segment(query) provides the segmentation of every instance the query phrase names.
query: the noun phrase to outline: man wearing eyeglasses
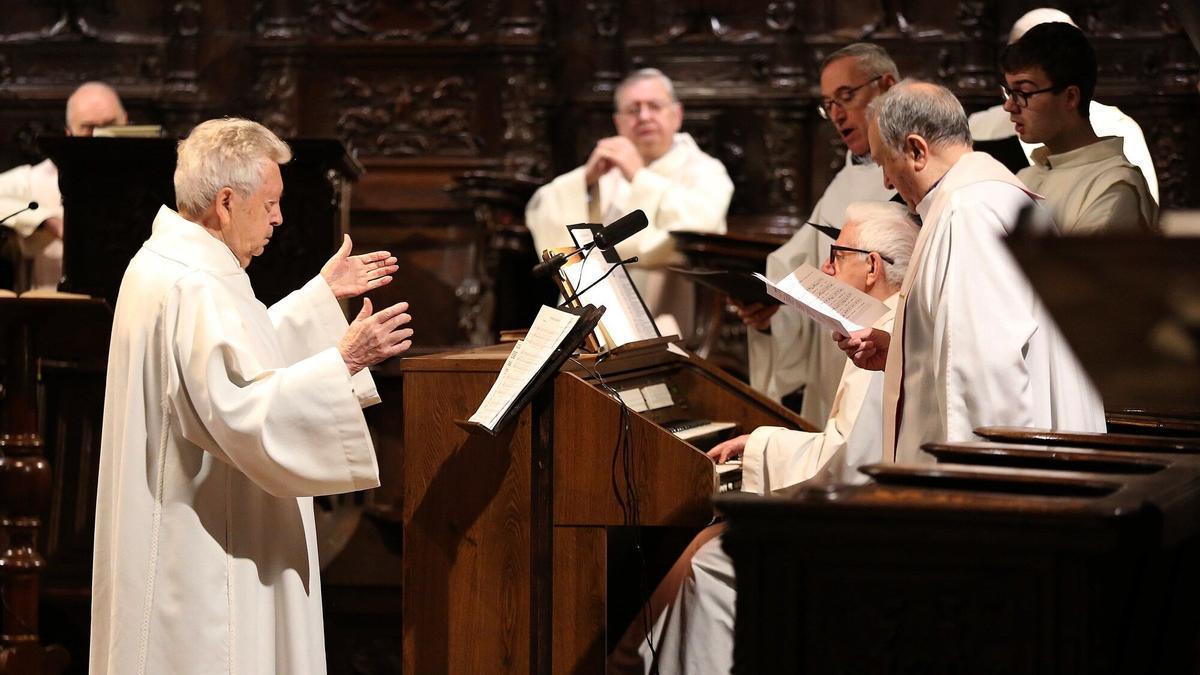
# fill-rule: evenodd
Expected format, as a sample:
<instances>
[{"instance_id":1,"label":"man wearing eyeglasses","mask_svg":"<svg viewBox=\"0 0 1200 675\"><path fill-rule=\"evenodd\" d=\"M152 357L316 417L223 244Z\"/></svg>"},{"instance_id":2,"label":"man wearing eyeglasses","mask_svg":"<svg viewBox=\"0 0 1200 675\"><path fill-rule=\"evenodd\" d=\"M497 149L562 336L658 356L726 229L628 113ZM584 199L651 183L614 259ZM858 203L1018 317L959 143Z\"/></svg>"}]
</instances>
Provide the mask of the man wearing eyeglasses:
<instances>
[{"instance_id":1,"label":"man wearing eyeglasses","mask_svg":"<svg viewBox=\"0 0 1200 675\"><path fill-rule=\"evenodd\" d=\"M819 115L830 122L847 148L845 163L819 199L808 220L816 224L837 227L851 201L886 201L895 197L895 191L883 185L881 169L870 159L865 109L872 100L895 83L899 77L896 65L884 49L873 44L855 43L830 53L821 64ZM796 309L757 305L739 307L739 314L748 328L750 378L752 386L776 401L802 390L800 415L814 423L828 418L846 357L817 328ZM766 274L771 280L778 280L804 263L818 266L834 239L812 227L802 227L786 244L767 257Z\"/></svg>"},{"instance_id":2,"label":"man wearing eyeglasses","mask_svg":"<svg viewBox=\"0 0 1200 675\"><path fill-rule=\"evenodd\" d=\"M1091 383L1001 241L1025 208L1035 207L1036 197L1010 172L987 153L974 152L963 107L949 90L931 83L903 81L873 103L869 111L871 152L882 168L887 185L894 186L923 221L904 282L892 333L873 328L833 337L859 368L885 371L883 460L904 463L932 461L921 448L924 443L976 440L973 430L981 426L1016 426L1104 432L1104 406Z\"/></svg>"},{"instance_id":3,"label":"man wearing eyeglasses","mask_svg":"<svg viewBox=\"0 0 1200 675\"><path fill-rule=\"evenodd\" d=\"M614 652L610 672L725 673L732 667L733 629L736 583L732 562L721 546L722 524L702 530L658 586L645 615L636 618ZM707 453L719 464L742 456L742 490L762 494L803 482L830 484L862 483L867 477L857 471L859 466L881 461L883 373L863 370L845 361L832 412L821 431L815 433L768 426L719 444ZM899 291L919 230L904 206L891 202L858 202L848 205L838 240L830 245L821 270L886 304L889 310L872 325L890 332ZM653 653L647 643L647 634L654 645Z\"/></svg>"},{"instance_id":4,"label":"man wearing eyeglasses","mask_svg":"<svg viewBox=\"0 0 1200 675\"><path fill-rule=\"evenodd\" d=\"M1038 147L1037 143L1028 142L1015 135L1014 125L1003 105L997 105L969 116L969 124L972 137L976 142L976 149L994 153L1014 174L1033 162L1032 153ZM1154 164L1139 124L1115 106L1106 105L1093 99L1087 105L1089 121L1099 136L1114 136L1123 138L1123 151L1128 160L1141 170L1154 201L1158 200L1158 184ZM1060 10L1048 8L1038 8L1029 11L1013 23L1008 39L1008 44L1016 43L1029 29L1044 23L1059 22L1076 25L1070 16ZM1010 143L1013 147L1011 151L1006 148Z\"/></svg>"},{"instance_id":5,"label":"man wearing eyeglasses","mask_svg":"<svg viewBox=\"0 0 1200 675\"><path fill-rule=\"evenodd\" d=\"M1020 170L1017 175L1029 188L1043 195L1057 225L1064 234L1155 230L1157 206L1140 171L1129 162L1123 153L1123 139L1115 136L1098 138L1089 119L1089 104L1096 85L1097 69L1094 51L1083 33L1068 23L1053 22L1037 25L1003 51L1001 62L1004 73L1005 111L1009 113L1018 135L1024 142L1045 144L1032 152L1033 165Z\"/></svg>"},{"instance_id":6,"label":"man wearing eyeglasses","mask_svg":"<svg viewBox=\"0 0 1200 675\"><path fill-rule=\"evenodd\" d=\"M690 324L691 290L687 283L653 268L676 263L671 231L726 233L725 217L734 187L720 161L703 152L688 133L679 133L684 113L670 79L657 69L642 69L631 74L618 87L614 96L615 109L613 119L617 135L598 140L586 163L537 190L526 209L526 223L532 234L536 251L573 245L564 225L587 222L607 224L638 208L646 213L649 226L617 246L623 258L638 255L639 263L630 273L653 315L671 311L685 328Z\"/></svg>"}]
</instances>

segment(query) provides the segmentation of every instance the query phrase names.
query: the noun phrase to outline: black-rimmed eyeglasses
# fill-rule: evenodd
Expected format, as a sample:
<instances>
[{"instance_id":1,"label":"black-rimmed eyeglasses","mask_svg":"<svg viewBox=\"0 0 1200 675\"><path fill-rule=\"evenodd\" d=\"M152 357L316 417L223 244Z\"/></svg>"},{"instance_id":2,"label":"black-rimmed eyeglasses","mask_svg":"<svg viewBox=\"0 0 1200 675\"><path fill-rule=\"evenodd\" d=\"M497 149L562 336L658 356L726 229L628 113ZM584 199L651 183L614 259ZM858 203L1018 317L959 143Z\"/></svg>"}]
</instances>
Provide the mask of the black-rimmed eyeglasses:
<instances>
[{"instance_id":1,"label":"black-rimmed eyeglasses","mask_svg":"<svg viewBox=\"0 0 1200 675\"><path fill-rule=\"evenodd\" d=\"M1057 85L1033 91L1024 91L1011 89L1007 86L1001 83L1000 87L1003 99L1007 101L1011 99L1020 108L1027 108L1029 105L1029 98L1037 94L1062 91L1065 87L1057 86Z\"/></svg>"},{"instance_id":2,"label":"black-rimmed eyeglasses","mask_svg":"<svg viewBox=\"0 0 1200 675\"><path fill-rule=\"evenodd\" d=\"M853 101L858 91L867 86L876 82L881 79L884 75L879 75L858 86L848 88L844 87L835 91L834 98L823 98L818 105L818 113L821 118L826 120L830 119L833 105L836 105L845 111L847 105Z\"/></svg>"},{"instance_id":3,"label":"black-rimmed eyeglasses","mask_svg":"<svg viewBox=\"0 0 1200 675\"><path fill-rule=\"evenodd\" d=\"M830 244L830 251L828 261L831 267L835 265L838 252L849 252L866 254L875 253L886 263L890 264L894 264L894 259L877 252L851 247L834 244Z\"/></svg>"}]
</instances>

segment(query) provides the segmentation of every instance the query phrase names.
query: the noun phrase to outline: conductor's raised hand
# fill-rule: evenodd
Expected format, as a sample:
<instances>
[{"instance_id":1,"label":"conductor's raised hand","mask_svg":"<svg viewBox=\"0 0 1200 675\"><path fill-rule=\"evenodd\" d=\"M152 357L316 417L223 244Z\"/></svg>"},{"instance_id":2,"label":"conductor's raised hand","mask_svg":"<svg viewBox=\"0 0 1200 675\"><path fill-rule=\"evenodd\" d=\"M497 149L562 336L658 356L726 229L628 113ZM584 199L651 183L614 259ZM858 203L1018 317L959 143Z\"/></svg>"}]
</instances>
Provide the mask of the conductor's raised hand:
<instances>
[{"instance_id":1,"label":"conductor's raised hand","mask_svg":"<svg viewBox=\"0 0 1200 675\"><path fill-rule=\"evenodd\" d=\"M839 347L854 363L858 367L865 370L881 371L885 368L890 341L890 333L874 328L866 328L855 332L848 336L836 331L831 335Z\"/></svg>"},{"instance_id":2,"label":"conductor's raised hand","mask_svg":"<svg viewBox=\"0 0 1200 675\"><path fill-rule=\"evenodd\" d=\"M384 250L355 256L349 256L353 243L348 235L344 235L342 246L323 266L320 273L332 290L336 298L341 299L357 296L390 283L392 279L391 275L398 270L397 259Z\"/></svg>"},{"instance_id":3,"label":"conductor's raised hand","mask_svg":"<svg viewBox=\"0 0 1200 675\"><path fill-rule=\"evenodd\" d=\"M347 329L339 344L339 350L346 365L352 375L365 368L407 351L411 346L412 328L401 328L412 320L407 312L408 302L401 302L372 314L372 304L369 298L364 298L362 309Z\"/></svg>"}]
</instances>

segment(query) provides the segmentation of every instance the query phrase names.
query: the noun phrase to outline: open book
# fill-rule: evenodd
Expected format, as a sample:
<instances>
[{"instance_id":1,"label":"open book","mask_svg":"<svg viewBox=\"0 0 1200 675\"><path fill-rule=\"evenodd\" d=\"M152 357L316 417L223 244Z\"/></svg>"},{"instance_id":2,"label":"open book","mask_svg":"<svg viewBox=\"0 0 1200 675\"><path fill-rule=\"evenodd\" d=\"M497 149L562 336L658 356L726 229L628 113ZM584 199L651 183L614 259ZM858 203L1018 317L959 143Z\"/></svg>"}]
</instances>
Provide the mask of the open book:
<instances>
[{"instance_id":1,"label":"open book","mask_svg":"<svg viewBox=\"0 0 1200 675\"><path fill-rule=\"evenodd\" d=\"M852 332L868 327L888 311L884 303L825 273L805 263L779 281L774 283L761 274L754 275L765 284L768 293L785 304L797 308L825 328L847 335Z\"/></svg>"},{"instance_id":2,"label":"open book","mask_svg":"<svg viewBox=\"0 0 1200 675\"><path fill-rule=\"evenodd\" d=\"M614 264L607 261L594 249L590 255L574 254L559 272L556 281L564 297L570 298L578 293L572 305L589 304L607 309L595 332L593 347L595 351L607 351L628 344L660 337L654 321L626 270L611 270ZM585 241L591 241L586 231L582 236ZM556 250L547 253L561 252Z\"/></svg>"},{"instance_id":3,"label":"open book","mask_svg":"<svg viewBox=\"0 0 1200 675\"><path fill-rule=\"evenodd\" d=\"M588 306L579 309L565 311L546 306L542 307L525 338L514 345L495 382L474 414L465 422L459 420L458 425L471 432L482 431L494 435L500 432L533 397L539 388L552 377L594 328L605 309Z\"/></svg>"},{"instance_id":4,"label":"open book","mask_svg":"<svg viewBox=\"0 0 1200 675\"><path fill-rule=\"evenodd\" d=\"M711 288L745 304L779 305L781 301L767 293L764 287L759 281L760 276L748 271L704 269L688 269L677 267L667 267L670 271L680 275L695 283Z\"/></svg>"}]
</instances>

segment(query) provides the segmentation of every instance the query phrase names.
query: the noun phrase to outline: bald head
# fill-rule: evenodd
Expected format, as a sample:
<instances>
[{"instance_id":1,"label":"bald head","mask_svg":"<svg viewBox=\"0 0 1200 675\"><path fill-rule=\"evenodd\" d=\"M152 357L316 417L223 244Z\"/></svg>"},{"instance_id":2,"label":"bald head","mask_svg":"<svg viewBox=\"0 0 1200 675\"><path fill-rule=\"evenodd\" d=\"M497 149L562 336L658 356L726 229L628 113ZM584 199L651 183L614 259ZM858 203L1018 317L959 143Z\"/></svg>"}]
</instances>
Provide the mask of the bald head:
<instances>
[{"instance_id":1,"label":"bald head","mask_svg":"<svg viewBox=\"0 0 1200 675\"><path fill-rule=\"evenodd\" d=\"M1028 12L1014 22L1008 40L1008 44L1012 44L1019 40L1027 31L1035 26L1046 23L1066 23L1072 26L1077 26L1068 14L1060 10L1049 8L1036 8Z\"/></svg>"},{"instance_id":2,"label":"bald head","mask_svg":"<svg viewBox=\"0 0 1200 675\"><path fill-rule=\"evenodd\" d=\"M120 126L128 123L128 117L119 97L114 89L108 85L100 82L88 82L77 88L68 99L66 109L66 133L71 136L91 136L95 127Z\"/></svg>"}]
</instances>

